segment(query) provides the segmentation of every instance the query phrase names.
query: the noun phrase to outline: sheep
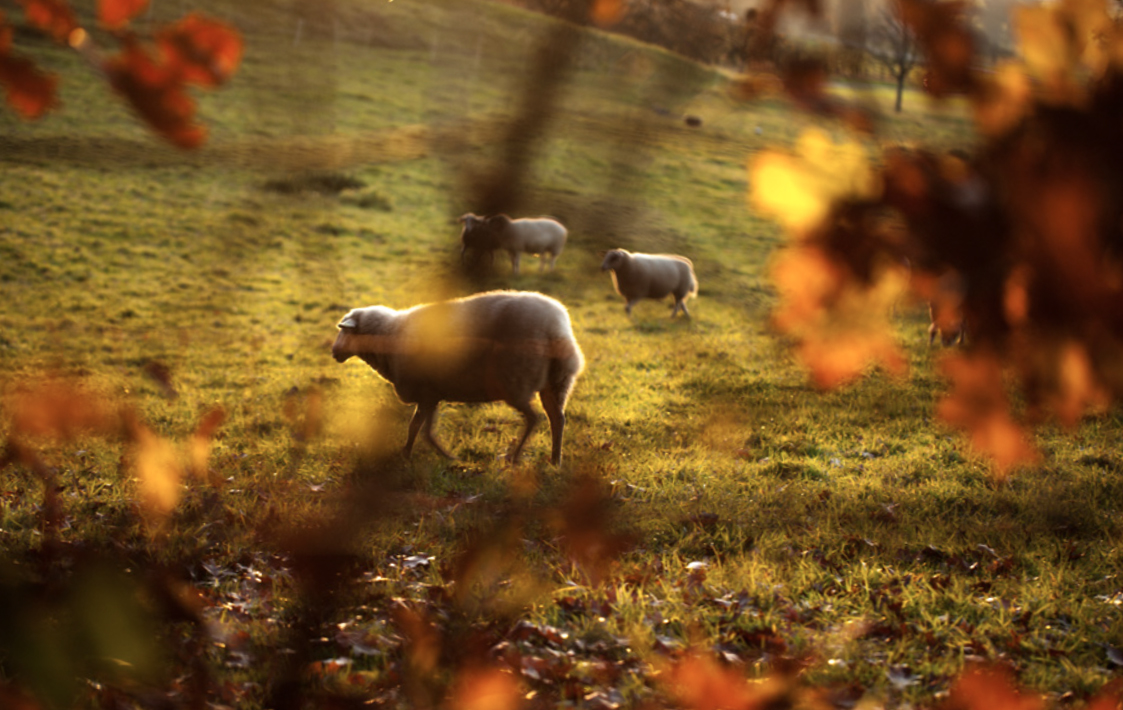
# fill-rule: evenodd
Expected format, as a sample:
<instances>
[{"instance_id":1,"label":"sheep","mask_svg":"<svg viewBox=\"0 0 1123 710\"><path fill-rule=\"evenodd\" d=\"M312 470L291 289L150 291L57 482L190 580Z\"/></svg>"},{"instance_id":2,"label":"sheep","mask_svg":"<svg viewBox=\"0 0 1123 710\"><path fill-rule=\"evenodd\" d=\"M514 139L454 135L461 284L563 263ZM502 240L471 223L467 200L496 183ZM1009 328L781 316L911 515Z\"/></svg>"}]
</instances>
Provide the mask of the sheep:
<instances>
[{"instance_id":1,"label":"sheep","mask_svg":"<svg viewBox=\"0 0 1123 710\"><path fill-rule=\"evenodd\" d=\"M929 313L930 325L928 329L928 345L932 346L938 337L943 347L964 344L967 333L967 321L964 309L964 303L967 296L967 281L955 271L945 271L936 278L929 302Z\"/></svg>"},{"instance_id":2,"label":"sheep","mask_svg":"<svg viewBox=\"0 0 1123 710\"><path fill-rule=\"evenodd\" d=\"M356 355L392 384L402 403L416 403L404 450L408 459L419 430L438 453L447 458L454 459L435 438L432 430L440 401L469 402L503 401L522 414L526 425L512 452L511 461L517 463L526 441L540 420L530 403L537 391L551 427L552 441L551 464L560 465L566 403L576 380L584 366L584 356L574 337L567 311L562 303L536 292L492 291L471 296L399 310L380 305L351 310L338 324L339 332L331 350L334 358L341 363Z\"/></svg>"},{"instance_id":3,"label":"sheep","mask_svg":"<svg viewBox=\"0 0 1123 710\"><path fill-rule=\"evenodd\" d=\"M966 324L963 315L958 308L953 308L950 313L941 308L934 302L929 302L929 309L930 325L928 329L928 344L930 348L938 337L944 347L963 344L966 338Z\"/></svg>"},{"instance_id":4,"label":"sheep","mask_svg":"<svg viewBox=\"0 0 1123 710\"><path fill-rule=\"evenodd\" d=\"M612 249L605 254L601 267L602 271L611 270L615 290L626 299L626 312L630 316L634 304L644 298L660 299L672 293L675 299L672 309L671 318L680 310L687 318L691 317L685 303L686 299L697 294L698 285L691 261L684 257L675 255L631 253L622 249Z\"/></svg>"},{"instance_id":5,"label":"sheep","mask_svg":"<svg viewBox=\"0 0 1123 710\"><path fill-rule=\"evenodd\" d=\"M461 235L461 258L462 262L468 249L491 252L499 248L509 252L514 276L518 274L521 253L540 254L540 272L544 270L548 262L550 269L554 269L557 258L564 248L567 238L567 228L552 218L530 218L512 219L504 213L484 218L468 212L457 220L464 225Z\"/></svg>"}]
</instances>

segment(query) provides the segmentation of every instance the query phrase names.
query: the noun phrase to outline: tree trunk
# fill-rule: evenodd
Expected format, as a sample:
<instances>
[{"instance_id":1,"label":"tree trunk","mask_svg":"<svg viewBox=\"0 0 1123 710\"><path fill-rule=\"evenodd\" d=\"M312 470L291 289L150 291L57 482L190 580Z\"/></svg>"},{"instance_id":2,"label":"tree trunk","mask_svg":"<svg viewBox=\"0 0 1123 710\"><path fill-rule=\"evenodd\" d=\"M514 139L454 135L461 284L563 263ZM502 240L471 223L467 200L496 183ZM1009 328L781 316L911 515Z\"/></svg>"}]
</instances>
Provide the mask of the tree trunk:
<instances>
[{"instance_id":1,"label":"tree trunk","mask_svg":"<svg viewBox=\"0 0 1123 710\"><path fill-rule=\"evenodd\" d=\"M902 103L904 86L907 75L907 73L899 73L897 76L897 89L895 107L895 112L899 114L902 110Z\"/></svg>"}]
</instances>

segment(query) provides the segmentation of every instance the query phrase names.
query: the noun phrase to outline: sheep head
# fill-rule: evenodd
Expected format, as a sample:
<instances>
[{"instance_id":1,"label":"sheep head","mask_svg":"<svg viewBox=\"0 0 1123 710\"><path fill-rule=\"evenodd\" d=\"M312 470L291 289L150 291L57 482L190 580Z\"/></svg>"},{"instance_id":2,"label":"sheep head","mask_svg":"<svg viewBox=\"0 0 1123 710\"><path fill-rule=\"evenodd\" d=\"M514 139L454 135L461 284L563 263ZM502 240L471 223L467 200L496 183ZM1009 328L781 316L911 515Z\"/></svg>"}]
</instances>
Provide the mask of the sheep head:
<instances>
[{"instance_id":1,"label":"sheep head","mask_svg":"<svg viewBox=\"0 0 1123 710\"><path fill-rule=\"evenodd\" d=\"M615 270L623 264L627 256L627 252L620 249L616 249L606 252L601 267L601 271Z\"/></svg>"},{"instance_id":2,"label":"sheep head","mask_svg":"<svg viewBox=\"0 0 1123 710\"><path fill-rule=\"evenodd\" d=\"M494 232L489 223L489 219L469 213L461 216L459 220L463 225L461 236L462 247L461 256L462 261L468 249L472 249L484 251L490 251L496 248Z\"/></svg>"},{"instance_id":3,"label":"sheep head","mask_svg":"<svg viewBox=\"0 0 1123 710\"><path fill-rule=\"evenodd\" d=\"M332 356L339 362L343 362L353 356L373 353L371 344L390 330L390 325L397 315L394 310L383 306L373 306L365 308L352 309L338 324L339 332L332 348Z\"/></svg>"}]
</instances>

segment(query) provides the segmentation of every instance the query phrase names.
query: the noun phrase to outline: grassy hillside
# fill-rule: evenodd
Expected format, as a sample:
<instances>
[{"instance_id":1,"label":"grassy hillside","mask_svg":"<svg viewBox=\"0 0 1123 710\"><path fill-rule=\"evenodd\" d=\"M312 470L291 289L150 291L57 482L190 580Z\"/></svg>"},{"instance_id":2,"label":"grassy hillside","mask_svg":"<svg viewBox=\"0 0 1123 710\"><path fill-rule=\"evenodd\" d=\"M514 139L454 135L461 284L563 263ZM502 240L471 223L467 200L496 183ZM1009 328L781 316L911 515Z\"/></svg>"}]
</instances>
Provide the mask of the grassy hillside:
<instances>
[{"instance_id":1,"label":"grassy hillside","mask_svg":"<svg viewBox=\"0 0 1123 710\"><path fill-rule=\"evenodd\" d=\"M794 684L835 705L933 703L972 659L1000 662L1025 686L1057 698L1087 698L1113 676L1120 659L1119 420L1113 412L1070 432L1043 431L1044 463L1001 486L932 412L942 390L921 307L902 303L898 326L911 366L906 380L875 373L843 391L819 394L769 330L768 264L781 232L748 209L746 161L760 147L791 144L807 126L823 125L778 100L735 101L726 76L655 49L594 31L583 33L540 139L527 146L522 213L552 213L570 225L571 240L554 273L539 274L530 259L516 278L501 256L489 276L473 282L459 271L456 215L475 209L480 185L493 174L540 48L558 23L510 7L466 0L345 1L303 14L292 2L191 3L243 29L245 62L230 87L198 98L211 137L204 150L185 154L158 143L74 56L42 44L24 47L64 77L63 110L33 124L0 112L0 371L7 433L19 390L53 373L77 379L100 399L131 406L156 435L183 446L208 410L225 411L204 475L187 479L169 526L153 530L129 445L109 436L35 442L54 477L46 488L26 465L0 468L0 586L19 614L41 595L47 612L3 618L26 632L0 640L0 682L15 681L57 704L108 707L112 698L202 698L226 706L261 707L286 678L305 678L310 689L414 706L435 702L482 657L511 670L523 696L546 705L682 701L659 670L691 648L715 654L736 674L754 678L798 666ZM444 405L438 432L460 461L447 463L421 443L409 464L389 454L403 443L410 410L364 365L330 358L336 322L350 307L379 303L398 307L486 288L540 290L566 303L588 363L570 402L564 465L550 468L546 433L533 436L524 466L506 466L501 457L522 424L505 405ZM690 321L668 319L666 304L641 303L629 320L597 253L616 246L690 255L702 286ZM903 116L886 116L877 134L884 141L970 147L970 123L960 110L909 96ZM44 505L56 492L64 515L56 527L45 521ZM182 3L156 2L151 20L180 14ZM168 607L169 588L196 601Z\"/></svg>"}]
</instances>

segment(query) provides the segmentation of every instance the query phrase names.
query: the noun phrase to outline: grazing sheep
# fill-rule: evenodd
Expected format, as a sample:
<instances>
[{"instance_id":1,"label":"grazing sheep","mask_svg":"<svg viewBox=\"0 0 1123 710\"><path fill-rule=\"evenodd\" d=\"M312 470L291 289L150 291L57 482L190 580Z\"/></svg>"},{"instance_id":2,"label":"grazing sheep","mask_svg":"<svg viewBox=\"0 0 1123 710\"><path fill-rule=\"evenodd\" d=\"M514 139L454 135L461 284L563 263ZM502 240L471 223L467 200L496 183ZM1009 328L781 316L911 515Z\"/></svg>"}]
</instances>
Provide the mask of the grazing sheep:
<instances>
[{"instance_id":1,"label":"grazing sheep","mask_svg":"<svg viewBox=\"0 0 1123 710\"><path fill-rule=\"evenodd\" d=\"M966 336L966 325L962 313L956 308L950 313L937 312L937 307L936 303L929 303L930 324L928 331L929 337L928 342L929 346L933 345L938 336L942 345L946 347L964 343Z\"/></svg>"},{"instance_id":2,"label":"grazing sheep","mask_svg":"<svg viewBox=\"0 0 1123 710\"><path fill-rule=\"evenodd\" d=\"M631 253L622 249L614 249L606 253L600 270L611 270L615 290L626 299L626 312L630 315L634 304L643 298L660 299L672 293L675 299L672 309L671 318L680 310L685 316L690 317L685 303L686 299L697 294L698 287L691 260L678 255Z\"/></svg>"},{"instance_id":3,"label":"grazing sheep","mask_svg":"<svg viewBox=\"0 0 1123 710\"><path fill-rule=\"evenodd\" d=\"M967 294L967 284L963 277L952 270L939 275L935 283L935 289L929 302L930 325L928 330L930 347L934 344L937 336L945 347L964 343L966 337L967 323L964 311L964 304Z\"/></svg>"},{"instance_id":4,"label":"grazing sheep","mask_svg":"<svg viewBox=\"0 0 1123 710\"><path fill-rule=\"evenodd\" d=\"M541 255L539 271L543 271L548 261L550 269L554 268L556 260L564 248L567 238L567 228L552 218L525 218L513 220L505 214L499 214L484 218L471 213L460 216L459 221L464 225L461 236L462 247L461 256L462 261L468 249L491 252L497 249L506 250L510 256L514 275L518 275L520 256L524 253Z\"/></svg>"},{"instance_id":5,"label":"grazing sheep","mask_svg":"<svg viewBox=\"0 0 1123 710\"><path fill-rule=\"evenodd\" d=\"M585 361L574 336L566 309L559 301L534 292L494 291L449 301L422 305L399 311L381 305L351 310L341 321L332 354L339 363L357 355L393 385L403 403L417 403L404 449L408 457L420 429L436 451L447 458L453 458L436 440L432 431L440 401L471 402L504 401L523 415L526 425L510 459L517 463L524 445L540 419L530 402L537 391L552 429L552 464L560 464L566 402Z\"/></svg>"}]
</instances>

